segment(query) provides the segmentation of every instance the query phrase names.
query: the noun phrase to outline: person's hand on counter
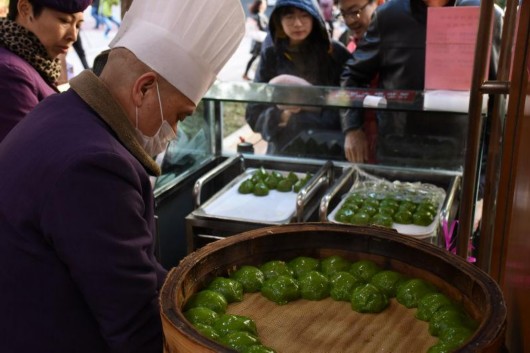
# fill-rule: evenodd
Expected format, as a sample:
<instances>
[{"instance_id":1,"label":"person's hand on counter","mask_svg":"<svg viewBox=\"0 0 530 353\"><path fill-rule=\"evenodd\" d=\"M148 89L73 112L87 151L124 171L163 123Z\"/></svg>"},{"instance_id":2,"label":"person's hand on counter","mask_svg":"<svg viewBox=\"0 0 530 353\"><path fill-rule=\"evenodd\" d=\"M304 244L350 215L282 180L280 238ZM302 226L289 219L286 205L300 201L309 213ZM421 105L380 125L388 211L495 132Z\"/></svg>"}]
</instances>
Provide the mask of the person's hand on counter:
<instances>
[{"instance_id":1,"label":"person's hand on counter","mask_svg":"<svg viewBox=\"0 0 530 353\"><path fill-rule=\"evenodd\" d=\"M355 129L345 132L345 143L344 147L345 151L345 156L347 160L353 163L362 163L368 160L369 154L368 144L366 136L362 129Z\"/></svg>"}]
</instances>

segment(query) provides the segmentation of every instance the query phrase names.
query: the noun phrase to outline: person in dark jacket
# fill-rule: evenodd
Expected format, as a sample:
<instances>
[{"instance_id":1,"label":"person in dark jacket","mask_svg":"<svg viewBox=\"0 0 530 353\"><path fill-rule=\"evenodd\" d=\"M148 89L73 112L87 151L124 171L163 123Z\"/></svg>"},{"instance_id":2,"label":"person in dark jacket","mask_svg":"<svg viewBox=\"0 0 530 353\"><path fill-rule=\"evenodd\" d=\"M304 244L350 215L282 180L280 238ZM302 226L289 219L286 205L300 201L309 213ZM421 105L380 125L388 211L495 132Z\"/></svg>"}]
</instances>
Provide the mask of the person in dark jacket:
<instances>
[{"instance_id":1,"label":"person in dark jacket","mask_svg":"<svg viewBox=\"0 0 530 353\"><path fill-rule=\"evenodd\" d=\"M255 0L249 8L251 15L251 17L247 19L247 31L252 40L251 43L251 47L250 51L251 57L247 63L243 76L243 79L250 80L248 74L253 63L259 56L261 51L262 43L267 34L268 18L265 14L265 11L267 7L267 0Z\"/></svg>"},{"instance_id":2,"label":"person in dark jacket","mask_svg":"<svg viewBox=\"0 0 530 353\"><path fill-rule=\"evenodd\" d=\"M90 67L88 63L86 58L86 54L82 43L81 36L78 36L77 41L73 43L73 47L80 60L82 65L84 69L89 69Z\"/></svg>"},{"instance_id":3,"label":"person in dark jacket","mask_svg":"<svg viewBox=\"0 0 530 353\"><path fill-rule=\"evenodd\" d=\"M177 124L191 114L224 65L236 50L244 34L245 13L239 0L198 1L194 0L135 0L124 19L124 24L109 45L111 49L106 63L99 77L86 69L70 81L70 89L63 93L49 96L37 105L11 132L0 145L0 352L5 353L48 352L55 353L162 353L163 338L159 304L159 292L167 272L157 261L154 254L155 245L154 196L149 175L159 175L160 169L152 157L163 150L175 135ZM207 39L213 40L209 46L203 46Z\"/></svg>"},{"instance_id":4,"label":"person in dark jacket","mask_svg":"<svg viewBox=\"0 0 530 353\"><path fill-rule=\"evenodd\" d=\"M343 65L351 55L344 46L338 42L330 39L325 22L320 13L317 2L312 0L278 0L271 14L269 25L269 37L265 40L254 81L270 83L274 79L273 83L286 85L302 82L312 85L323 86L339 86ZM305 150L303 144L308 134L316 138L315 132L328 132L334 136L335 145L339 147L337 158L341 159L343 138L340 128L339 113L333 109L322 109L278 106L263 104L249 104L246 113L246 120L255 132L259 132L268 143L267 154L299 154L316 157L324 150L317 147L311 151ZM332 146L327 146L329 150L333 150ZM324 139L329 142L329 135ZM294 150L289 149L296 144ZM301 136L305 136L302 142ZM297 141L301 141L300 147Z\"/></svg>"},{"instance_id":5,"label":"person in dark jacket","mask_svg":"<svg viewBox=\"0 0 530 353\"><path fill-rule=\"evenodd\" d=\"M345 31L340 35L338 40L345 45L350 52L354 51L357 45L357 42L361 40L365 33L370 23L372 15L379 4L384 2L380 0L338 0L338 7L340 11L339 17L347 27Z\"/></svg>"},{"instance_id":6,"label":"person in dark jacket","mask_svg":"<svg viewBox=\"0 0 530 353\"><path fill-rule=\"evenodd\" d=\"M61 73L60 54L65 54L77 39L79 28L83 20L83 12L90 4L91 0L10 0L8 18L0 18L0 101L2 108L0 112L0 143L17 123L21 121L28 112L32 110L39 101L52 94L58 92L57 81Z\"/></svg>"},{"instance_id":7,"label":"person in dark jacket","mask_svg":"<svg viewBox=\"0 0 530 353\"><path fill-rule=\"evenodd\" d=\"M368 87L375 76L378 75L378 88L390 90L423 90L425 66L427 6L480 6L479 0L456 1L452 0L393 0L385 3L376 9L364 38L359 43L351 58L346 64L342 79L342 87ZM415 142L409 136L432 132L434 122L441 119L427 119L425 112L417 113L410 112L405 114L380 113L378 117L378 159L390 164L393 160L393 156L381 151L385 140L383 136L395 135L401 137L400 141ZM358 109L343 110L341 120L342 128L346 135L345 147L347 159L352 162L365 162L368 158L368 150L366 137L362 129L363 123L362 111ZM502 10L496 6L490 69L490 77L495 77L502 25ZM410 153L418 153L419 146L415 151L411 150ZM390 150L396 146L388 146Z\"/></svg>"}]
</instances>

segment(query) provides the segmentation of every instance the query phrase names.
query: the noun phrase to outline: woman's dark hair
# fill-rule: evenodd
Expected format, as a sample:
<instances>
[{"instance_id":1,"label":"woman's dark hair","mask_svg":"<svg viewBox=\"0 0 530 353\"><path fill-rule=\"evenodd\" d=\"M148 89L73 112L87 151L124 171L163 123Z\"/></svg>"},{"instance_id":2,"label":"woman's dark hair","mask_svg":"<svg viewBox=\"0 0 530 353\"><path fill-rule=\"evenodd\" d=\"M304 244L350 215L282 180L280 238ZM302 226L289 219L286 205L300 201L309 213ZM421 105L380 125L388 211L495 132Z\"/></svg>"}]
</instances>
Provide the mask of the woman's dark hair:
<instances>
[{"instance_id":1,"label":"woman's dark hair","mask_svg":"<svg viewBox=\"0 0 530 353\"><path fill-rule=\"evenodd\" d=\"M255 14L259 13L260 8L264 0L254 0L254 2L249 6L249 10L251 14Z\"/></svg>"},{"instance_id":2,"label":"woman's dark hair","mask_svg":"<svg viewBox=\"0 0 530 353\"><path fill-rule=\"evenodd\" d=\"M18 8L17 10L18 2L20 0L10 0L9 4L8 19L9 19L14 21L18 15ZM31 5L32 5L33 9L34 16L35 18L39 17L43 10L44 6L40 4L36 4L34 0L28 0Z\"/></svg>"}]
</instances>

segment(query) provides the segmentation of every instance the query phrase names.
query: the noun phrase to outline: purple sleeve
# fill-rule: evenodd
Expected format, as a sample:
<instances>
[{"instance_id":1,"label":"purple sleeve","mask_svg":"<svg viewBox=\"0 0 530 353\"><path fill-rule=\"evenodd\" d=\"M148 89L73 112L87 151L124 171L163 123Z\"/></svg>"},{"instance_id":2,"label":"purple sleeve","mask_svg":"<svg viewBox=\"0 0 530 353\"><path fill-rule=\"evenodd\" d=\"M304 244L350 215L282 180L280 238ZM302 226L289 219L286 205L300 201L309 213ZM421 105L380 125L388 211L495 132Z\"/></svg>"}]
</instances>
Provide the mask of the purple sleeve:
<instances>
[{"instance_id":1,"label":"purple sleeve","mask_svg":"<svg viewBox=\"0 0 530 353\"><path fill-rule=\"evenodd\" d=\"M162 333L158 302L158 292L164 272L153 256L153 206L152 191L146 175L141 176L130 161L115 154L99 154L85 156L74 162L64 161L67 166L57 184L49 193L48 201L44 206L42 224L46 237L53 245L54 250L67 267L83 298L87 303L100 327L100 331L113 353L140 353L162 352Z\"/></svg>"},{"instance_id":2,"label":"purple sleeve","mask_svg":"<svg viewBox=\"0 0 530 353\"><path fill-rule=\"evenodd\" d=\"M31 74L21 67L5 63L0 65L0 99L1 103L0 122L0 142L11 129L19 122L38 104L39 100Z\"/></svg>"}]
</instances>

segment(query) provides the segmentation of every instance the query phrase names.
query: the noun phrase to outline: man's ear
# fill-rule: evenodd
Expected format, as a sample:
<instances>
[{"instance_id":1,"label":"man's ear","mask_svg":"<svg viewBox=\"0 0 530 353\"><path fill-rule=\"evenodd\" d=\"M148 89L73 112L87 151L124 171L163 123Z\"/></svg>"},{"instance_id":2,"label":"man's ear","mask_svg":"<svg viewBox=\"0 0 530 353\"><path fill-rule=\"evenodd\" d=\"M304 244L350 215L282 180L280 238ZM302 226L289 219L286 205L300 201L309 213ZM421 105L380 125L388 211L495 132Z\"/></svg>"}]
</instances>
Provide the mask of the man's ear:
<instances>
[{"instance_id":1,"label":"man's ear","mask_svg":"<svg viewBox=\"0 0 530 353\"><path fill-rule=\"evenodd\" d=\"M143 103L146 96L150 89L156 88L156 81L157 77L155 72L147 72L138 77L133 86L132 98L135 106L140 107Z\"/></svg>"}]
</instances>

